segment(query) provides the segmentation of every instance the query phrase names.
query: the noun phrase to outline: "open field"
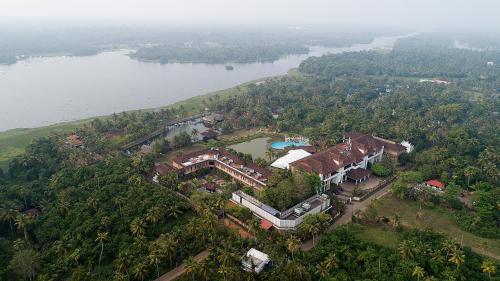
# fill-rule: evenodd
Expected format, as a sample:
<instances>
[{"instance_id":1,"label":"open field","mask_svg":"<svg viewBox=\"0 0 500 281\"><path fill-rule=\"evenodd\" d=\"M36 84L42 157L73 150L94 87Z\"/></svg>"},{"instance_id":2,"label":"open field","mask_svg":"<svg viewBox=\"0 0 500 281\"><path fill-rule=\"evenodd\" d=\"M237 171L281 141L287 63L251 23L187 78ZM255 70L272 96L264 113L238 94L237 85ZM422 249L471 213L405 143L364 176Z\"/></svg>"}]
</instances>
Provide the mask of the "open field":
<instances>
[{"instance_id":1,"label":"open field","mask_svg":"<svg viewBox=\"0 0 500 281\"><path fill-rule=\"evenodd\" d=\"M107 116L103 116L68 122L60 123L48 126L36 128L18 129L9 130L4 132L0 132L0 168L6 170L8 166L8 162L13 158L23 153L25 148L33 139L47 136L52 133L64 134L72 131L86 123L96 118L106 119L111 117L108 114ZM163 108L169 108L178 107L182 105L188 113L194 113L204 110L205 106L203 101L208 98L217 96L222 100L226 99L232 96L240 94L245 92L248 86L270 78L264 78L258 80L252 81L230 88L195 97L166 106L152 109L136 110L139 111L152 111Z\"/></svg>"},{"instance_id":2,"label":"open field","mask_svg":"<svg viewBox=\"0 0 500 281\"><path fill-rule=\"evenodd\" d=\"M451 217L451 210L438 207L431 209L422 208L423 215L421 219L417 219L416 214L419 210L420 206L418 202L403 201L392 196L386 196L378 201L377 211L379 216L385 216L390 218L396 213L400 215L402 224L405 227L425 229L428 228L452 238L457 242L470 247L477 253L497 259L500 259L500 241L494 239L484 238L465 231L461 229L456 225ZM398 241L398 234L389 227L373 226L363 226L361 236L369 240L378 244L390 247L397 247Z\"/></svg>"}]
</instances>

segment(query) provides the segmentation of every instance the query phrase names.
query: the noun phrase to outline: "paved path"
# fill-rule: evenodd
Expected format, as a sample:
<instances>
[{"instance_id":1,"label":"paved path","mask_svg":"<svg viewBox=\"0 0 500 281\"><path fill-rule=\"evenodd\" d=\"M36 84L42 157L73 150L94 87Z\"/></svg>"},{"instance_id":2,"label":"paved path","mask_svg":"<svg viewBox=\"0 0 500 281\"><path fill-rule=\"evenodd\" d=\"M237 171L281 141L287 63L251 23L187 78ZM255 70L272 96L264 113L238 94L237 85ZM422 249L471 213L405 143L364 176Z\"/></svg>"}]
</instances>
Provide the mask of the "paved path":
<instances>
[{"instance_id":1,"label":"paved path","mask_svg":"<svg viewBox=\"0 0 500 281\"><path fill-rule=\"evenodd\" d=\"M185 270L185 263L184 263L179 266L173 269L165 274L161 276L157 279L154 280L156 281L171 281L177 278L183 274L184 274ZM198 262L204 259L209 255L209 250L205 250L200 253L194 257L194 261Z\"/></svg>"},{"instance_id":2,"label":"paved path","mask_svg":"<svg viewBox=\"0 0 500 281\"><path fill-rule=\"evenodd\" d=\"M346 224L350 222L353 214L359 210L363 210L374 200L382 197L387 194L390 190L391 184L388 185L379 190L363 201L361 202L355 202L354 200L352 204L347 205L345 212L342 216L338 217L331 227L334 228L341 225ZM301 245L301 251L309 251L314 247L312 239L305 242ZM316 241L320 240L318 236L315 240Z\"/></svg>"}]
</instances>

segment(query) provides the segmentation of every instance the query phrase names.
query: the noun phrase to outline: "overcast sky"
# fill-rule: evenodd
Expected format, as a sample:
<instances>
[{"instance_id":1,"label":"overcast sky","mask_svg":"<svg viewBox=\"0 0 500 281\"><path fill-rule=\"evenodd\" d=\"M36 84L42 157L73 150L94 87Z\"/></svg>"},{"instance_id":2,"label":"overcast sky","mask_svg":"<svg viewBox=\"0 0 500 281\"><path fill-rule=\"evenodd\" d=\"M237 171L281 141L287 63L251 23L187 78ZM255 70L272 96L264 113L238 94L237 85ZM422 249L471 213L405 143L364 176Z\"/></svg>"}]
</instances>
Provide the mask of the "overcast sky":
<instances>
[{"instance_id":1,"label":"overcast sky","mask_svg":"<svg viewBox=\"0 0 500 281\"><path fill-rule=\"evenodd\" d=\"M136 22L140 21L155 22L181 22L202 23L206 22L273 23L299 24L316 23L332 23L337 24L391 26L420 28L424 29L455 28L500 28L500 0L339 0L0 0L0 19L17 20L85 21L90 20L95 21Z\"/></svg>"}]
</instances>

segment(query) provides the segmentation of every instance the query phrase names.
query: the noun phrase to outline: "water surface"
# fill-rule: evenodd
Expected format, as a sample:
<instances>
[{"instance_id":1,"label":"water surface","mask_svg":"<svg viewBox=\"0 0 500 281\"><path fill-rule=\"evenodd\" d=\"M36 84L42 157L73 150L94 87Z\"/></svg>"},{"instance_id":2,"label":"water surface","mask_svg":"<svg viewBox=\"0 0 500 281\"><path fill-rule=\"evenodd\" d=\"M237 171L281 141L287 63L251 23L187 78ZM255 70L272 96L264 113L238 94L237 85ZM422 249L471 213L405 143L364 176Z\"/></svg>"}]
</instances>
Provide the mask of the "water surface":
<instances>
[{"instance_id":1,"label":"water surface","mask_svg":"<svg viewBox=\"0 0 500 281\"><path fill-rule=\"evenodd\" d=\"M225 64L183 64L175 63L163 64L148 62L142 62L129 58L127 50L104 52L93 56L77 57L53 57L31 58L6 66L0 66L0 131L15 128L36 127L60 122L80 119L136 109L159 107L177 102L195 96L235 86L242 83L265 77L286 74L289 69L296 67L309 56L318 56L327 53L368 50L378 48L391 47L399 37L380 37L368 44L358 44L348 47L332 48L312 47L309 54L287 56L274 62L260 63L231 64L235 70L229 71L225 69Z\"/></svg>"}]
</instances>

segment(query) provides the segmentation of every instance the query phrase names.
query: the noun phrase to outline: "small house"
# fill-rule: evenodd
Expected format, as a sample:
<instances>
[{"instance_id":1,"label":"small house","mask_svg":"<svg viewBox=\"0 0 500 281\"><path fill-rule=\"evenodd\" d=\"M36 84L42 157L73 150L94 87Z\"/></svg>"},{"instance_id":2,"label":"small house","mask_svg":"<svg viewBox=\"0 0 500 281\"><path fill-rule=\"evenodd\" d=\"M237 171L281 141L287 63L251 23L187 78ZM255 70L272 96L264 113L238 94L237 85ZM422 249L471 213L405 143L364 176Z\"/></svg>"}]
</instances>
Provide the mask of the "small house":
<instances>
[{"instance_id":1,"label":"small house","mask_svg":"<svg viewBox=\"0 0 500 281\"><path fill-rule=\"evenodd\" d=\"M442 192L444 191L445 185L445 184L435 179L430 179L432 180L428 180L425 182L426 186L431 188L437 191Z\"/></svg>"},{"instance_id":2,"label":"small house","mask_svg":"<svg viewBox=\"0 0 500 281\"><path fill-rule=\"evenodd\" d=\"M263 272L262 271L270 261L269 257L268 255L253 248L251 248L243 258L241 259L242 267L245 271L251 272L253 271L258 274L258 273Z\"/></svg>"}]
</instances>

